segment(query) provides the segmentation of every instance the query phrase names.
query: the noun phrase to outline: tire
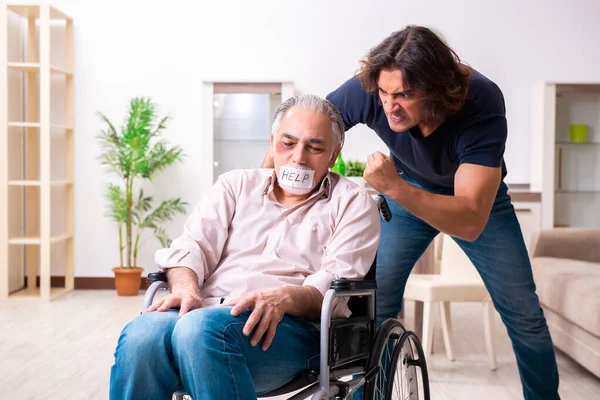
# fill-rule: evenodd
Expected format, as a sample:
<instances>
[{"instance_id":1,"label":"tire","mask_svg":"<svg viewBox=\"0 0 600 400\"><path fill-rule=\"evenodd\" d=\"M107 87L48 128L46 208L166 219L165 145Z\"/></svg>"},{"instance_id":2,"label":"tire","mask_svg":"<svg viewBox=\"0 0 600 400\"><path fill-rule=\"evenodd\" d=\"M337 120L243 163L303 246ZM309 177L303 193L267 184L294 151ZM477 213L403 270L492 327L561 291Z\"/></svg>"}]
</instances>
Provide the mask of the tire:
<instances>
[{"instance_id":1,"label":"tire","mask_svg":"<svg viewBox=\"0 0 600 400\"><path fill-rule=\"evenodd\" d=\"M406 331L402 324L396 319L388 319L381 326L376 335L371 353L369 358L367 372L377 367L381 368L376 377L364 385L363 400L415 400L419 399L430 400L428 376L424 354L420 341L412 331ZM407 376L409 385L413 385L413 390L409 397L404 398L395 396L396 386L406 384L403 380L396 383L397 377L401 379ZM408 374L400 375L396 374L399 360L402 366ZM420 373L420 388L417 379Z\"/></svg>"},{"instance_id":2,"label":"tire","mask_svg":"<svg viewBox=\"0 0 600 400\"><path fill-rule=\"evenodd\" d=\"M420 341L414 332L407 331L402 334L395 347L392 357L388 372L388 376L394 373L394 379L388 380L385 395L385 400L417 400L421 399L426 400L430 399L428 375L424 353Z\"/></svg>"},{"instance_id":3,"label":"tire","mask_svg":"<svg viewBox=\"0 0 600 400\"><path fill-rule=\"evenodd\" d=\"M369 357L367 371L370 371L375 368L380 367L379 373L370 381L365 383L363 393L363 400L381 400L388 399L385 397L387 386L387 368L383 368L382 364L387 366L392 361L393 349L403 333L407 331L397 319L387 319L380 327L375 337L373 348Z\"/></svg>"}]
</instances>

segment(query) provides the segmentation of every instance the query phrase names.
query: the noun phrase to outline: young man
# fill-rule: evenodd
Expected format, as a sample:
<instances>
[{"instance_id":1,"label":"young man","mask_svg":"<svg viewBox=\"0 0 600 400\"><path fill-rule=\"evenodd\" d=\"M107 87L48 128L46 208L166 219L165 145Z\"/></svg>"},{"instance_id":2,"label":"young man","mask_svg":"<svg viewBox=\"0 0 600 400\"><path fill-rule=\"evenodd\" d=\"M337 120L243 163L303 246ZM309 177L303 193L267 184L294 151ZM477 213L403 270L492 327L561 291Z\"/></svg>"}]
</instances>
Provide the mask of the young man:
<instances>
[{"instance_id":1,"label":"young man","mask_svg":"<svg viewBox=\"0 0 600 400\"><path fill-rule=\"evenodd\" d=\"M553 346L535 289L530 262L521 231L503 179L507 172L503 157L507 132L504 98L498 86L475 70L461 63L458 56L429 29L410 26L391 35L371 50L362 62L358 74L329 95L328 99L340 110L347 130L359 122L369 125L389 147L391 158L378 152L370 156L364 175L371 186L386 196L393 213L392 222L383 225L377 265L378 295L378 318L383 319L398 316L406 281L415 263L439 231L452 235L479 271L508 331L517 359L525 400L549 400L558 398L558 374Z\"/></svg>"},{"instance_id":2,"label":"young man","mask_svg":"<svg viewBox=\"0 0 600 400\"><path fill-rule=\"evenodd\" d=\"M323 296L333 280L341 278L360 279L366 275L374 259L379 239L380 225L378 210L371 196L349 180L329 172L342 146L344 135L343 121L337 110L327 101L309 94L285 101L276 111L271 135L274 169L232 171L221 176L210 192L203 197L184 226L184 233L167 249L159 250L156 255L157 265L168 273L171 294L157 301L142 315L127 325L120 337L111 374L110 399L166 399L182 385L195 400L256 399L257 394L269 392L292 380L301 372L319 365L319 333L315 325L306 321L319 321ZM335 317L349 316L346 301L338 301L332 310Z\"/></svg>"},{"instance_id":3,"label":"young man","mask_svg":"<svg viewBox=\"0 0 600 400\"><path fill-rule=\"evenodd\" d=\"M552 341L536 293L529 259L519 224L503 179L507 172L503 157L507 132L504 98L498 86L477 71L461 63L459 57L428 28L410 26L392 34L370 50L361 63L359 72L326 97L340 110L346 130L357 124L366 124L387 144L391 157L378 153L369 156L364 176L369 184L385 196L393 214L391 222L382 225L377 260L378 295L377 300L378 319L395 318L401 310L405 284L415 263L440 231L453 237L477 268L508 331L517 359L525 400L550 400L558 398L558 373ZM271 164L266 158L263 167Z\"/></svg>"}]
</instances>

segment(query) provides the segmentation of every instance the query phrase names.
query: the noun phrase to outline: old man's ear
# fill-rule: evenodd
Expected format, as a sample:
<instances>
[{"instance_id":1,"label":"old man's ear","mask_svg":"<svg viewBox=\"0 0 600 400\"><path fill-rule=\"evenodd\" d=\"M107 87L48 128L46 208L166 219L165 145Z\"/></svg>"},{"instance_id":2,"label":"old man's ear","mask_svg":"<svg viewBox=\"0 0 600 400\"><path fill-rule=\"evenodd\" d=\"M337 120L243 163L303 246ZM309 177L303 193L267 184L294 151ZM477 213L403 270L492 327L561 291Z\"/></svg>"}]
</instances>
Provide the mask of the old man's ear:
<instances>
[{"instance_id":1,"label":"old man's ear","mask_svg":"<svg viewBox=\"0 0 600 400\"><path fill-rule=\"evenodd\" d=\"M333 168L334 165L341 150L341 145L337 145L332 154L332 157L329 164L329 168Z\"/></svg>"}]
</instances>

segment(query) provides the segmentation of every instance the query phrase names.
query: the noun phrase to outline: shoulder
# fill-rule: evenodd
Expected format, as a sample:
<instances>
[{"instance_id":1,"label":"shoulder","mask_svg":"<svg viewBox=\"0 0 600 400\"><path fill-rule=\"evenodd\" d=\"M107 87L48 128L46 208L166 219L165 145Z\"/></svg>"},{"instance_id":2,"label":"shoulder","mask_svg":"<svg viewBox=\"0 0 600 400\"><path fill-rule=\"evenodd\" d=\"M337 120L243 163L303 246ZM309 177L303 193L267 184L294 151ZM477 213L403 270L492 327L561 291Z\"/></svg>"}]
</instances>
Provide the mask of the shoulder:
<instances>
[{"instance_id":1,"label":"shoulder","mask_svg":"<svg viewBox=\"0 0 600 400\"><path fill-rule=\"evenodd\" d=\"M340 112L348 129L353 126L360 123L365 123L369 124L374 118L376 111L379 106L378 97L366 92L363 88L360 82L355 76L346 81L340 86L326 96L326 99L332 103Z\"/></svg>"},{"instance_id":2,"label":"shoulder","mask_svg":"<svg viewBox=\"0 0 600 400\"><path fill-rule=\"evenodd\" d=\"M332 185L332 198L337 200L341 203L358 202L370 207L371 206L376 207L376 204L372 196L365 188L358 185L356 183L349 179L336 173L329 173L329 178Z\"/></svg>"},{"instance_id":3,"label":"shoulder","mask_svg":"<svg viewBox=\"0 0 600 400\"><path fill-rule=\"evenodd\" d=\"M330 206L333 212L334 230L342 229L348 229L357 232L361 232L363 239L371 235L378 236L380 227L380 219L378 207L372 195L368 193L366 189L358 185L349 179L334 173L330 173L330 177L332 185L332 190L330 200Z\"/></svg>"},{"instance_id":4,"label":"shoulder","mask_svg":"<svg viewBox=\"0 0 600 400\"><path fill-rule=\"evenodd\" d=\"M456 115L455 126L454 144L460 161L493 167L501 165L508 133L508 126L506 118L506 113L503 95L497 84L473 69L470 80L467 100L463 109L460 113Z\"/></svg>"},{"instance_id":5,"label":"shoulder","mask_svg":"<svg viewBox=\"0 0 600 400\"><path fill-rule=\"evenodd\" d=\"M218 182L225 186L228 189L235 193L240 193L243 188L245 192L249 188L255 188L259 190L263 190L269 179L273 174L273 169L255 168L257 169L238 169L229 171L219 175Z\"/></svg>"},{"instance_id":6,"label":"shoulder","mask_svg":"<svg viewBox=\"0 0 600 400\"><path fill-rule=\"evenodd\" d=\"M491 116L499 114L505 115L505 105L503 93L497 84L476 70L472 69L468 90L467 97L464 108L465 113L471 117L476 116Z\"/></svg>"},{"instance_id":7,"label":"shoulder","mask_svg":"<svg viewBox=\"0 0 600 400\"><path fill-rule=\"evenodd\" d=\"M367 97L372 96L364 90L359 80L355 77L352 77L343 83L336 89L326 96L328 100L331 99L335 100L343 95L348 96L359 98L360 97Z\"/></svg>"}]
</instances>

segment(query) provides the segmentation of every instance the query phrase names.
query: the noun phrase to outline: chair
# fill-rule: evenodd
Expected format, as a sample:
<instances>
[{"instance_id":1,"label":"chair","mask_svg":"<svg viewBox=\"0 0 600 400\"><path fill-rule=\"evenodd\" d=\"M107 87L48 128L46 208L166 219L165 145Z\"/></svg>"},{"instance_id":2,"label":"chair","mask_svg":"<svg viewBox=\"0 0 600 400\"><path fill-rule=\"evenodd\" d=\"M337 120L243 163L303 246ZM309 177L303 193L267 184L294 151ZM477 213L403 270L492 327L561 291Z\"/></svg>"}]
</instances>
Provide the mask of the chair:
<instances>
[{"instance_id":1,"label":"chair","mask_svg":"<svg viewBox=\"0 0 600 400\"><path fill-rule=\"evenodd\" d=\"M407 282L403 298L418 301L424 302L423 314L422 345L426 356L432 354L434 318L435 307L438 306L441 318L441 326L447 359L454 360L450 337L450 329L449 306L450 302L483 302L483 324L490 369L495 370L497 367L495 345L493 330L493 306L489 295L479 274L467 256L453 239L447 235L440 233L441 251L438 247L437 257L441 257L439 268L439 274L411 274Z\"/></svg>"},{"instance_id":2,"label":"chair","mask_svg":"<svg viewBox=\"0 0 600 400\"><path fill-rule=\"evenodd\" d=\"M282 395L304 389L287 400L300 400L312 395L312 399L340 399L349 398L363 385L363 399L389 399L393 398L429 400L429 386L425 357L418 337L412 331L406 331L398 319L388 319L376 330L375 294L377 285L375 279L376 270L375 261L364 280L341 279L334 281L323 299L320 326L320 366L318 370L304 371L295 379L282 387L268 393L258 394L262 398ZM145 295L143 310L150 306L157 291L169 288L165 272L150 273L147 278L150 285ZM348 304L352 314L349 318L332 319L331 314L335 297L349 297ZM384 220L389 221L391 214L383 196L378 196L377 201L380 212ZM175 396L177 400L182 400L186 392L176 392ZM351 380L341 380L351 375ZM398 368L403 370L396 374Z\"/></svg>"}]
</instances>

